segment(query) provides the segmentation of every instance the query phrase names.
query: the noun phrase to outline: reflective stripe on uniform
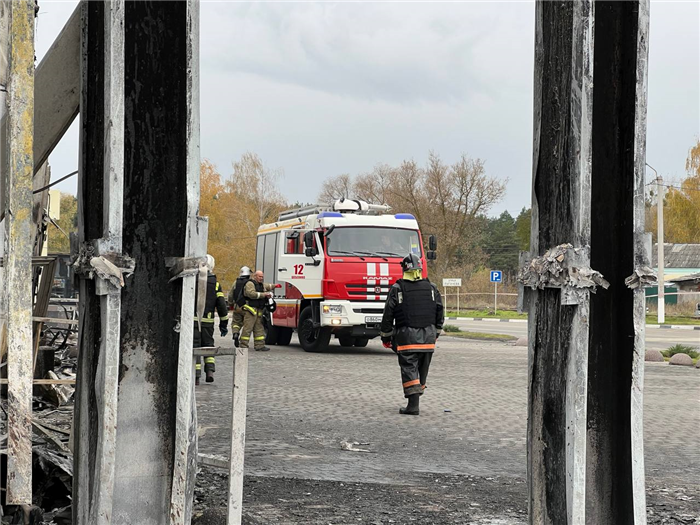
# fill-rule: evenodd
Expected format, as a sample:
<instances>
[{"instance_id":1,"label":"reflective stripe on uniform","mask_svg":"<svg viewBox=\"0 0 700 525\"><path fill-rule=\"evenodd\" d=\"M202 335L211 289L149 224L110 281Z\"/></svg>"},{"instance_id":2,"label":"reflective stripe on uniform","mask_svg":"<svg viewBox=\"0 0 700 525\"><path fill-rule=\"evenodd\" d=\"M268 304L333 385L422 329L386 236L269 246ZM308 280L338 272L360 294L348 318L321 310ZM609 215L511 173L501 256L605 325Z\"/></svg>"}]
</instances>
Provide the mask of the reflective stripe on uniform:
<instances>
[{"instance_id":1,"label":"reflective stripe on uniform","mask_svg":"<svg viewBox=\"0 0 700 525\"><path fill-rule=\"evenodd\" d=\"M230 316L226 315L222 317L219 317L220 321L224 321L229 319L229 317Z\"/></svg>"},{"instance_id":2,"label":"reflective stripe on uniform","mask_svg":"<svg viewBox=\"0 0 700 525\"><path fill-rule=\"evenodd\" d=\"M254 337L254 341L258 341L266 339L265 338L265 336L260 336L262 337Z\"/></svg>"},{"instance_id":3,"label":"reflective stripe on uniform","mask_svg":"<svg viewBox=\"0 0 700 525\"><path fill-rule=\"evenodd\" d=\"M434 343L432 344L416 344L397 346L397 351L413 350L420 349L432 349L436 348Z\"/></svg>"},{"instance_id":4,"label":"reflective stripe on uniform","mask_svg":"<svg viewBox=\"0 0 700 525\"><path fill-rule=\"evenodd\" d=\"M414 379L416 380L413 380L406 382L403 383L403 387L406 388L416 385L418 385L420 384L420 380L418 379Z\"/></svg>"},{"instance_id":5,"label":"reflective stripe on uniform","mask_svg":"<svg viewBox=\"0 0 700 525\"><path fill-rule=\"evenodd\" d=\"M215 363L215 358L213 357L205 357L204 361L206 365L207 364L211 364Z\"/></svg>"},{"instance_id":6,"label":"reflective stripe on uniform","mask_svg":"<svg viewBox=\"0 0 700 525\"><path fill-rule=\"evenodd\" d=\"M201 370L201 364L197 363L195 366L196 371L197 370Z\"/></svg>"},{"instance_id":7,"label":"reflective stripe on uniform","mask_svg":"<svg viewBox=\"0 0 700 525\"><path fill-rule=\"evenodd\" d=\"M249 305L245 305L244 304L243 309L249 311L250 313L257 314L257 310Z\"/></svg>"},{"instance_id":8,"label":"reflective stripe on uniform","mask_svg":"<svg viewBox=\"0 0 700 525\"><path fill-rule=\"evenodd\" d=\"M215 319L207 318L202 318L201 321L203 323L214 323L215 321ZM197 319L195 319L195 322L197 322Z\"/></svg>"},{"instance_id":9,"label":"reflective stripe on uniform","mask_svg":"<svg viewBox=\"0 0 700 525\"><path fill-rule=\"evenodd\" d=\"M224 293L222 292L217 292L216 296L219 297L225 297Z\"/></svg>"},{"instance_id":10,"label":"reflective stripe on uniform","mask_svg":"<svg viewBox=\"0 0 700 525\"><path fill-rule=\"evenodd\" d=\"M241 337L240 340L243 341L249 341L250 338L248 337Z\"/></svg>"}]
</instances>

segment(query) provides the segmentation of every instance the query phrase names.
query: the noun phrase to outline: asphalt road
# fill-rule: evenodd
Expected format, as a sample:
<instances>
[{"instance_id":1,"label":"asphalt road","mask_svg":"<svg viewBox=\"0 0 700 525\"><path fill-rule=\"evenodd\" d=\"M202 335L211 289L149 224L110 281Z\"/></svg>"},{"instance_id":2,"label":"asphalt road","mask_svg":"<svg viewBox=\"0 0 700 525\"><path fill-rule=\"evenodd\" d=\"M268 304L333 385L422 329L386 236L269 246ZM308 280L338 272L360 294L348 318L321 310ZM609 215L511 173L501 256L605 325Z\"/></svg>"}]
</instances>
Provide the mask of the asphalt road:
<instances>
[{"instance_id":1,"label":"asphalt road","mask_svg":"<svg viewBox=\"0 0 700 525\"><path fill-rule=\"evenodd\" d=\"M700 330L657 328L647 326L646 331L646 348L650 349L663 350L675 344L683 344L693 346L700 347ZM463 330L468 331L511 335L517 337L527 337L527 322L521 322L472 321L456 320L446 320L446 324L456 325Z\"/></svg>"},{"instance_id":2,"label":"asphalt road","mask_svg":"<svg viewBox=\"0 0 700 525\"><path fill-rule=\"evenodd\" d=\"M439 473L460 475L524 477L527 410L527 349L510 344L447 338L440 338L418 418L398 415L398 408L404 404L396 356L374 340L365 349L341 348L335 340L327 352L313 354L304 352L294 340L289 347L273 347L269 353L250 352L245 472L250 475L361 482L404 483L411 479L410 472ZM700 469L700 450L695 446L700 420L700 370L661 363L646 363L644 391L644 431L647 479L649 483L667 483L698 487L697 473ZM216 382L197 387L197 397L201 452L227 455L230 441L231 358L217 359ZM524 329L525 323L486 323L502 329ZM361 452L345 450L346 444L356 443Z\"/></svg>"}]
</instances>

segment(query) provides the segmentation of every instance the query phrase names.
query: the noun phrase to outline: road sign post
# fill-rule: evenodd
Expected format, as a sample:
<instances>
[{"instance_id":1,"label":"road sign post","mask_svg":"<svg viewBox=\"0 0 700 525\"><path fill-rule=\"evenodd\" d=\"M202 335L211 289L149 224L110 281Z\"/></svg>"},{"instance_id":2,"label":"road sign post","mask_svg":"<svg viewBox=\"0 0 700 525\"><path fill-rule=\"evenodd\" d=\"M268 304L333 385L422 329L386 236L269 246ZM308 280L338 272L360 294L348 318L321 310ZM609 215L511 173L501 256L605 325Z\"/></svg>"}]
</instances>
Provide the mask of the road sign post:
<instances>
[{"instance_id":1,"label":"road sign post","mask_svg":"<svg viewBox=\"0 0 700 525\"><path fill-rule=\"evenodd\" d=\"M494 314L497 313L497 286L499 282L502 282L502 271L496 271L492 270L490 273L490 281L494 283Z\"/></svg>"},{"instance_id":2,"label":"road sign post","mask_svg":"<svg viewBox=\"0 0 700 525\"><path fill-rule=\"evenodd\" d=\"M455 287L458 289L457 296L457 315L459 315L460 307L460 298L461 278L443 278L443 285L445 297L445 303L444 307L447 308L447 287Z\"/></svg>"}]
</instances>

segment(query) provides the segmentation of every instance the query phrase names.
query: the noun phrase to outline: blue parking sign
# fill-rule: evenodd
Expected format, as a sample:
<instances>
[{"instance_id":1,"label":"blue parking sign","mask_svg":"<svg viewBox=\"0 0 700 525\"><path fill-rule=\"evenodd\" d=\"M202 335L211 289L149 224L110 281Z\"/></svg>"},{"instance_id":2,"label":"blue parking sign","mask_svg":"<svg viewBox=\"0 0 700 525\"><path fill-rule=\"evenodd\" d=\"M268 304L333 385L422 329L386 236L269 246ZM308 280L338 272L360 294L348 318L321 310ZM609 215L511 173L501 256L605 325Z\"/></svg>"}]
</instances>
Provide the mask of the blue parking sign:
<instances>
[{"instance_id":1,"label":"blue parking sign","mask_svg":"<svg viewBox=\"0 0 700 525\"><path fill-rule=\"evenodd\" d=\"M491 271L490 274L490 281L495 283L502 282L502 272L500 271Z\"/></svg>"}]
</instances>

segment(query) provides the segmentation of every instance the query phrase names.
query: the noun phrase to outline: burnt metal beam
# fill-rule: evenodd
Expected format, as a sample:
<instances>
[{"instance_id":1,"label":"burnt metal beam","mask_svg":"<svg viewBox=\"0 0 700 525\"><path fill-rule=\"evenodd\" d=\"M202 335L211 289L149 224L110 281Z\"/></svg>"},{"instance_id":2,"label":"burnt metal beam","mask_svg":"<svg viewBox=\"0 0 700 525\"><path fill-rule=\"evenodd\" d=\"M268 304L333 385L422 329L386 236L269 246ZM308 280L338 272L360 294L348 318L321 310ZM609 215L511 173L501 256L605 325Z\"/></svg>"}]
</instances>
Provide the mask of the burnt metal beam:
<instances>
[{"instance_id":1,"label":"burnt metal beam","mask_svg":"<svg viewBox=\"0 0 700 525\"><path fill-rule=\"evenodd\" d=\"M192 507L196 454L192 343L195 276L172 280L166 261L206 254L206 222L199 217L198 3L173 1L83 2L82 8L81 162L79 184L80 265L82 269L80 347L76 418L75 516L75 523L154 524L189 523Z\"/></svg>"},{"instance_id":2,"label":"burnt metal beam","mask_svg":"<svg viewBox=\"0 0 700 525\"><path fill-rule=\"evenodd\" d=\"M569 269L589 268L591 127L592 105L593 15L591 2L582 0L560 3L537 1L536 8L535 94L532 221L531 252L533 260L558 246L569 245L557 258ZM530 523L584 524L585 520L586 400L589 295L594 286L578 288L566 279L555 287L544 283L529 294L529 366L528 473ZM532 267L533 273L544 267L540 266Z\"/></svg>"},{"instance_id":3,"label":"burnt metal beam","mask_svg":"<svg viewBox=\"0 0 700 525\"><path fill-rule=\"evenodd\" d=\"M523 256L520 279L526 293L522 303L529 309L529 381L528 468L530 524L640 524L645 522L642 429L642 398L644 346L644 284L653 278L644 248L644 185L648 11L648 0L609 2L582 0L555 3L539 0L536 5L534 150L531 253Z\"/></svg>"},{"instance_id":4,"label":"burnt metal beam","mask_svg":"<svg viewBox=\"0 0 700 525\"><path fill-rule=\"evenodd\" d=\"M32 260L34 231L32 218L34 102L34 0L13 0L10 6L9 45L10 49L7 106L8 131L6 144L8 161L6 180L7 197L5 214L7 245L5 260L6 293L8 354L7 360L8 378L8 425L7 504L32 504L32 381L33 377L32 316Z\"/></svg>"},{"instance_id":5,"label":"burnt metal beam","mask_svg":"<svg viewBox=\"0 0 700 525\"><path fill-rule=\"evenodd\" d=\"M602 272L611 283L609 290L591 297L588 400L587 522L605 525L634 525L646 522L642 418L642 405L644 358L645 303L643 286L628 287L626 280L629 276L649 274L650 254L646 253L644 227L647 49L649 6L646 0L627 2L595 1L595 41L593 113L593 141L591 198L593 202L591 234L591 260L594 267Z\"/></svg>"}]
</instances>

